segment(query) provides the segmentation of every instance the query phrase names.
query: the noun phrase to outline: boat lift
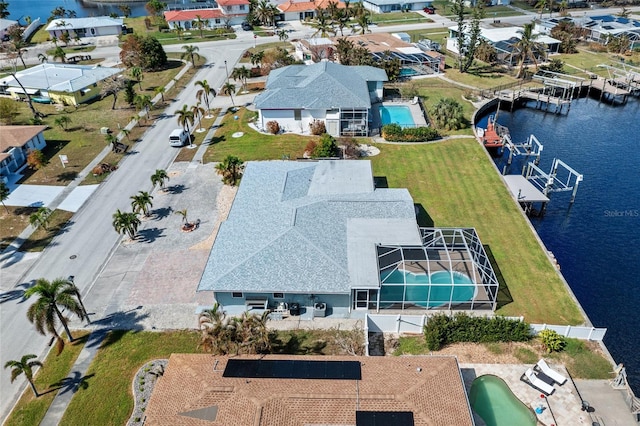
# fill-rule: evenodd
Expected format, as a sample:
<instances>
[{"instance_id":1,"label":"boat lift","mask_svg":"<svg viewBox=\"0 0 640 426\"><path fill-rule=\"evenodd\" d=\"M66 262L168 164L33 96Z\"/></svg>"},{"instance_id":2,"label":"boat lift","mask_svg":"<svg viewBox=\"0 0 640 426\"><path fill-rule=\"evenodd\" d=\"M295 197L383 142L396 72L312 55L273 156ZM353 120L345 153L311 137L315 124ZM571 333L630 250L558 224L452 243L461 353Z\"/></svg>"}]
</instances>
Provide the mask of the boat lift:
<instances>
[{"instance_id":1,"label":"boat lift","mask_svg":"<svg viewBox=\"0 0 640 426\"><path fill-rule=\"evenodd\" d=\"M583 180L583 176L561 160L554 158L551 169L549 173L545 172L532 162L528 163L525 177L541 190L543 194L547 196L553 192L563 192L572 191L570 204L574 203L579 184ZM563 176L562 178L558 176L559 168ZM566 176L563 174L566 172Z\"/></svg>"},{"instance_id":2,"label":"boat lift","mask_svg":"<svg viewBox=\"0 0 640 426\"><path fill-rule=\"evenodd\" d=\"M503 149L506 149L510 152L507 160L507 166L505 166L503 170L503 175L506 175L507 168L512 162L514 156L526 156L527 158L534 157L533 163L537 166L539 163L541 154L543 150L543 146L535 136L532 133L524 143L514 143L511 139L509 134L503 135ZM525 171L523 165L523 175Z\"/></svg>"}]
</instances>

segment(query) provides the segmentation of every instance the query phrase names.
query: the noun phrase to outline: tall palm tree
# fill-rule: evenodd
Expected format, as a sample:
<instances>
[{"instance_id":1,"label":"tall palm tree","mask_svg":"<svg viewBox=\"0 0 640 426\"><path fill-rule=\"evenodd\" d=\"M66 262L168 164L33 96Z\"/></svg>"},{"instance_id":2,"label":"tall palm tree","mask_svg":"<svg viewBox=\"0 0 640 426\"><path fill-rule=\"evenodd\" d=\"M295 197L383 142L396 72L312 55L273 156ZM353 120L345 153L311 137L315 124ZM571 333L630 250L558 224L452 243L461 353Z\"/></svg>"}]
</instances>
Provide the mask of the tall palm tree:
<instances>
[{"instance_id":1,"label":"tall palm tree","mask_svg":"<svg viewBox=\"0 0 640 426\"><path fill-rule=\"evenodd\" d=\"M32 213L29 217L29 223L36 229L41 227L45 230L48 230L48 226L50 221L50 217L52 212L50 208L44 207L40 207L36 212Z\"/></svg>"},{"instance_id":2,"label":"tall palm tree","mask_svg":"<svg viewBox=\"0 0 640 426\"><path fill-rule=\"evenodd\" d=\"M228 81L223 85L222 89L223 93L231 97L232 104L234 107L235 105L233 98L233 94L234 94L236 90L236 86Z\"/></svg>"},{"instance_id":3,"label":"tall palm tree","mask_svg":"<svg viewBox=\"0 0 640 426\"><path fill-rule=\"evenodd\" d=\"M323 10L319 9L317 12L316 20L312 25L317 30L313 33L312 37L319 36L324 38L329 36L329 34L335 35L333 24L329 16Z\"/></svg>"},{"instance_id":4,"label":"tall palm tree","mask_svg":"<svg viewBox=\"0 0 640 426\"><path fill-rule=\"evenodd\" d=\"M156 170L152 176L151 174L151 180L152 186L155 188L157 184L161 189L165 189L164 188L166 181L170 180L170 179L166 171L162 169L156 169Z\"/></svg>"},{"instance_id":5,"label":"tall palm tree","mask_svg":"<svg viewBox=\"0 0 640 426\"><path fill-rule=\"evenodd\" d=\"M150 210L153 206L153 196L147 192L143 191L139 191L139 193L130 197L131 201L132 199L131 205L133 212L138 214L142 214L146 217L150 216Z\"/></svg>"},{"instance_id":6,"label":"tall palm tree","mask_svg":"<svg viewBox=\"0 0 640 426\"><path fill-rule=\"evenodd\" d=\"M260 52L252 53L250 55L250 61L252 65L252 66L256 66L261 65L261 63L264 57L264 51L258 51Z\"/></svg>"},{"instance_id":7,"label":"tall palm tree","mask_svg":"<svg viewBox=\"0 0 640 426\"><path fill-rule=\"evenodd\" d=\"M182 48L184 51L181 55L181 59L190 58L190 62L191 61L193 66L195 67L195 58L200 59L201 56L197 53L200 49L196 46L190 45L183 45Z\"/></svg>"},{"instance_id":8,"label":"tall palm tree","mask_svg":"<svg viewBox=\"0 0 640 426\"><path fill-rule=\"evenodd\" d=\"M164 102L165 101L164 94L166 92L166 88L163 86L159 86L154 89L154 93L156 94L160 94L162 102Z\"/></svg>"},{"instance_id":9,"label":"tall palm tree","mask_svg":"<svg viewBox=\"0 0 640 426\"><path fill-rule=\"evenodd\" d=\"M371 31L369 27L370 22L368 13L364 13L359 15L356 19L357 24L359 27L359 32L360 34L364 34Z\"/></svg>"},{"instance_id":10,"label":"tall palm tree","mask_svg":"<svg viewBox=\"0 0 640 426\"><path fill-rule=\"evenodd\" d=\"M174 112L177 117L178 124L180 124L186 132L190 134L190 125L194 125L194 114L185 103L182 108Z\"/></svg>"},{"instance_id":11,"label":"tall palm tree","mask_svg":"<svg viewBox=\"0 0 640 426\"><path fill-rule=\"evenodd\" d=\"M216 173L222 176L223 182L231 186L235 186L241 177L243 168L243 161L236 157L229 154L224 160L216 165Z\"/></svg>"},{"instance_id":12,"label":"tall palm tree","mask_svg":"<svg viewBox=\"0 0 640 426\"><path fill-rule=\"evenodd\" d=\"M145 112L145 115L148 120L149 117L149 113L150 109L153 104L150 95L135 95L134 99L134 103L138 109Z\"/></svg>"},{"instance_id":13,"label":"tall palm tree","mask_svg":"<svg viewBox=\"0 0 640 426\"><path fill-rule=\"evenodd\" d=\"M143 90L141 83L144 77L143 70L140 66L135 66L130 69L131 76L139 83L139 86L140 90Z\"/></svg>"},{"instance_id":14,"label":"tall palm tree","mask_svg":"<svg viewBox=\"0 0 640 426\"><path fill-rule=\"evenodd\" d=\"M197 126L195 127L199 127L198 132L201 132L205 130L200 127L201 123L201 119L205 112L205 109L200 106L200 102L198 102L198 103L192 106L190 111L191 111L194 117L197 121ZM191 142L191 137L190 140Z\"/></svg>"},{"instance_id":15,"label":"tall palm tree","mask_svg":"<svg viewBox=\"0 0 640 426\"><path fill-rule=\"evenodd\" d=\"M113 221L112 223L115 230L120 234L124 234L128 235L131 240L135 239L137 230L141 222L136 213L128 212L122 212L118 209L113 215Z\"/></svg>"},{"instance_id":16,"label":"tall palm tree","mask_svg":"<svg viewBox=\"0 0 640 426\"><path fill-rule=\"evenodd\" d=\"M276 32L276 34L278 35L280 42L281 40L286 47L286 40L288 40L289 36L286 30L283 29Z\"/></svg>"},{"instance_id":17,"label":"tall palm tree","mask_svg":"<svg viewBox=\"0 0 640 426\"><path fill-rule=\"evenodd\" d=\"M196 19L193 22L194 27L198 29L200 33L200 38L203 38L203 29L208 26L208 20L203 20L200 15L196 15Z\"/></svg>"},{"instance_id":18,"label":"tall palm tree","mask_svg":"<svg viewBox=\"0 0 640 426\"><path fill-rule=\"evenodd\" d=\"M538 35L533 33L534 23L524 24L523 29L518 31L521 35L521 39L513 45L515 57L519 59L520 64L516 78L521 78L524 74L524 68L525 62L529 59L533 62L536 70L538 66L537 58L540 56L544 57L545 51L544 45L536 40Z\"/></svg>"},{"instance_id":19,"label":"tall palm tree","mask_svg":"<svg viewBox=\"0 0 640 426\"><path fill-rule=\"evenodd\" d=\"M35 295L39 298L27 309L27 317L35 326L37 331L45 336L49 332L57 341L58 353L60 353L64 347L64 341L56 330L58 321L62 324L70 342L74 340L68 327L68 319L64 317L60 308L64 309L83 318L83 311L77 299L76 292L67 279L58 278L50 282L42 277L36 281L34 286L27 289L24 294L26 300Z\"/></svg>"},{"instance_id":20,"label":"tall palm tree","mask_svg":"<svg viewBox=\"0 0 640 426\"><path fill-rule=\"evenodd\" d=\"M204 101L207 111L207 117L209 118L211 117L210 112L210 95L213 99L217 94L215 89L210 86L207 80L195 81L195 85L201 87L196 93L196 97L198 101Z\"/></svg>"},{"instance_id":21,"label":"tall palm tree","mask_svg":"<svg viewBox=\"0 0 640 426\"><path fill-rule=\"evenodd\" d=\"M243 88L243 92L247 90L247 80L250 76L251 75L251 71L247 68L244 66L236 68L235 67L231 74L231 78L233 78L238 81L238 79L241 83Z\"/></svg>"},{"instance_id":22,"label":"tall palm tree","mask_svg":"<svg viewBox=\"0 0 640 426\"><path fill-rule=\"evenodd\" d=\"M37 398L39 395L33 381L33 369L38 366L40 367L43 365L40 361L34 360L37 356L33 354L28 354L21 357L20 361L14 360L7 361L4 366L4 368L12 368L11 373L11 384L22 374L24 374L31 387L32 391Z\"/></svg>"},{"instance_id":23,"label":"tall palm tree","mask_svg":"<svg viewBox=\"0 0 640 426\"><path fill-rule=\"evenodd\" d=\"M60 59L64 64L66 61L66 55L65 51L62 48L58 46L54 51L52 55L55 61L55 59Z\"/></svg>"}]
</instances>

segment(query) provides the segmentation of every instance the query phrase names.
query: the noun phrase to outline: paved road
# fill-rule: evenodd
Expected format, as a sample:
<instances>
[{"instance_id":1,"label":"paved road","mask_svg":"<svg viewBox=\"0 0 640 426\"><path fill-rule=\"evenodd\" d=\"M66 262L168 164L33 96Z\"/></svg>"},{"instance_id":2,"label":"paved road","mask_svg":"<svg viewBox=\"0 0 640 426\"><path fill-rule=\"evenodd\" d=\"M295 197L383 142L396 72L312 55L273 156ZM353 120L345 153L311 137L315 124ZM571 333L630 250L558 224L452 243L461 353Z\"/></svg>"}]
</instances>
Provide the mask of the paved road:
<instances>
[{"instance_id":1,"label":"paved road","mask_svg":"<svg viewBox=\"0 0 640 426\"><path fill-rule=\"evenodd\" d=\"M184 104L192 105L195 101L196 88L190 83L186 88L166 110L167 117L158 120L145 134L142 141L132 147L133 152L122 161L118 171L112 174L74 216L66 232L56 237L51 244L15 285L19 291L41 277L51 279L75 275L75 281L83 295L87 294L119 240L111 224L113 212L117 209L125 210L130 208L129 196L140 190L151 190L150 176L157 168L167 168L178 151L169 147L167 137L171 130L178 127L173 112ZM49 338L36 333L33 326L26 320L26 311L30 303L18 297L0 304L0 366L10 359L19 359L22 355L32 353L43 359L48 349L47 345ZM244 40L200 44L200 53L208 59L207 66L202 68L192 81L206 79L215 87L223 86L225 78L225 59L230 71L238 60L242 52L254 40L247 35ZM10 370L1 369L0 374L0 418L5 419L25 385L23 379L10 384ZM92 292L108 300L114 292L108 288L100 288ZM93 312L92 305L103 305L106 301L94 301L89 297L85 301L89 312ZM79 328L80 322L74 318L71 325ZM180 45L166 49L180 51ZM274 40L270 38L261 40L265 42ZM2 288L12 287L3 283Z\"/></svg>"}]
</instances>

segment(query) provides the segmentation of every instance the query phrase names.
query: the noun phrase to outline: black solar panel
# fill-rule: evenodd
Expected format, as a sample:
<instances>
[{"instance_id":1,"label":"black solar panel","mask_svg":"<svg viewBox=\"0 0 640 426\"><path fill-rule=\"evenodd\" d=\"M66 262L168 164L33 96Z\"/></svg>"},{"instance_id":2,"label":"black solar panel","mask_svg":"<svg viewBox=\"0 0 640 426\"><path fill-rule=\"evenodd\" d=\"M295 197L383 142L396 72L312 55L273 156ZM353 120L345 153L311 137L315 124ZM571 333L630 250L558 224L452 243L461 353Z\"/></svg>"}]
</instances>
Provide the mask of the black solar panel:
<instances>
[{"instance_id":1,"label":"black solar panel","mask_svg":"<svg viewBox=\"0 0 640 426\"><path fill-rule=\"evenodd\" d=\"M356 411L356 426L414 426L414 418L412 412L388 412L366 411Z\"/></svg>"},{"instance_id":2,"label":"black solar panel","mask_svg":"<svg viewBox=\"0 0 640 426\"><path fill-rule=\"evenodd\" d=\"M359 361L329 361L275 360L252 360L230 359L227 364L222 377L264 378L299 379L318 379L341 380L361 380L361 366Z\"/></svg>"}]
</instances>

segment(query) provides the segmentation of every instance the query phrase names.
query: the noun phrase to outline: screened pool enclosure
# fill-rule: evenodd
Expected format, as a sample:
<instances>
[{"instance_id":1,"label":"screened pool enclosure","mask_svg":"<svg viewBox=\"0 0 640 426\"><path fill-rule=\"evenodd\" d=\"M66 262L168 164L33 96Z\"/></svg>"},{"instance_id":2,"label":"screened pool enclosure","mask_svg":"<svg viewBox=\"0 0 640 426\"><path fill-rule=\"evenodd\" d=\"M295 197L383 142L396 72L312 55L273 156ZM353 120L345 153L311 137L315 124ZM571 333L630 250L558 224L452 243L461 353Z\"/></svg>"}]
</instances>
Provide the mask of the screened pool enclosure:
<instances>
[{"instance_id":1,"label":"screened pool enclosure","mask_svg":"<svg viewBox=\"0 0 640 426\"><path fill-rule=\"evenodd\" d=\"M471 228L421 228L422 247L377 245L377 249L380 284L380 289L369 297L369 309L425 309L466 310L495 309L499 284L490 262L475 230Z\"/></svg>"}]
</instances>

